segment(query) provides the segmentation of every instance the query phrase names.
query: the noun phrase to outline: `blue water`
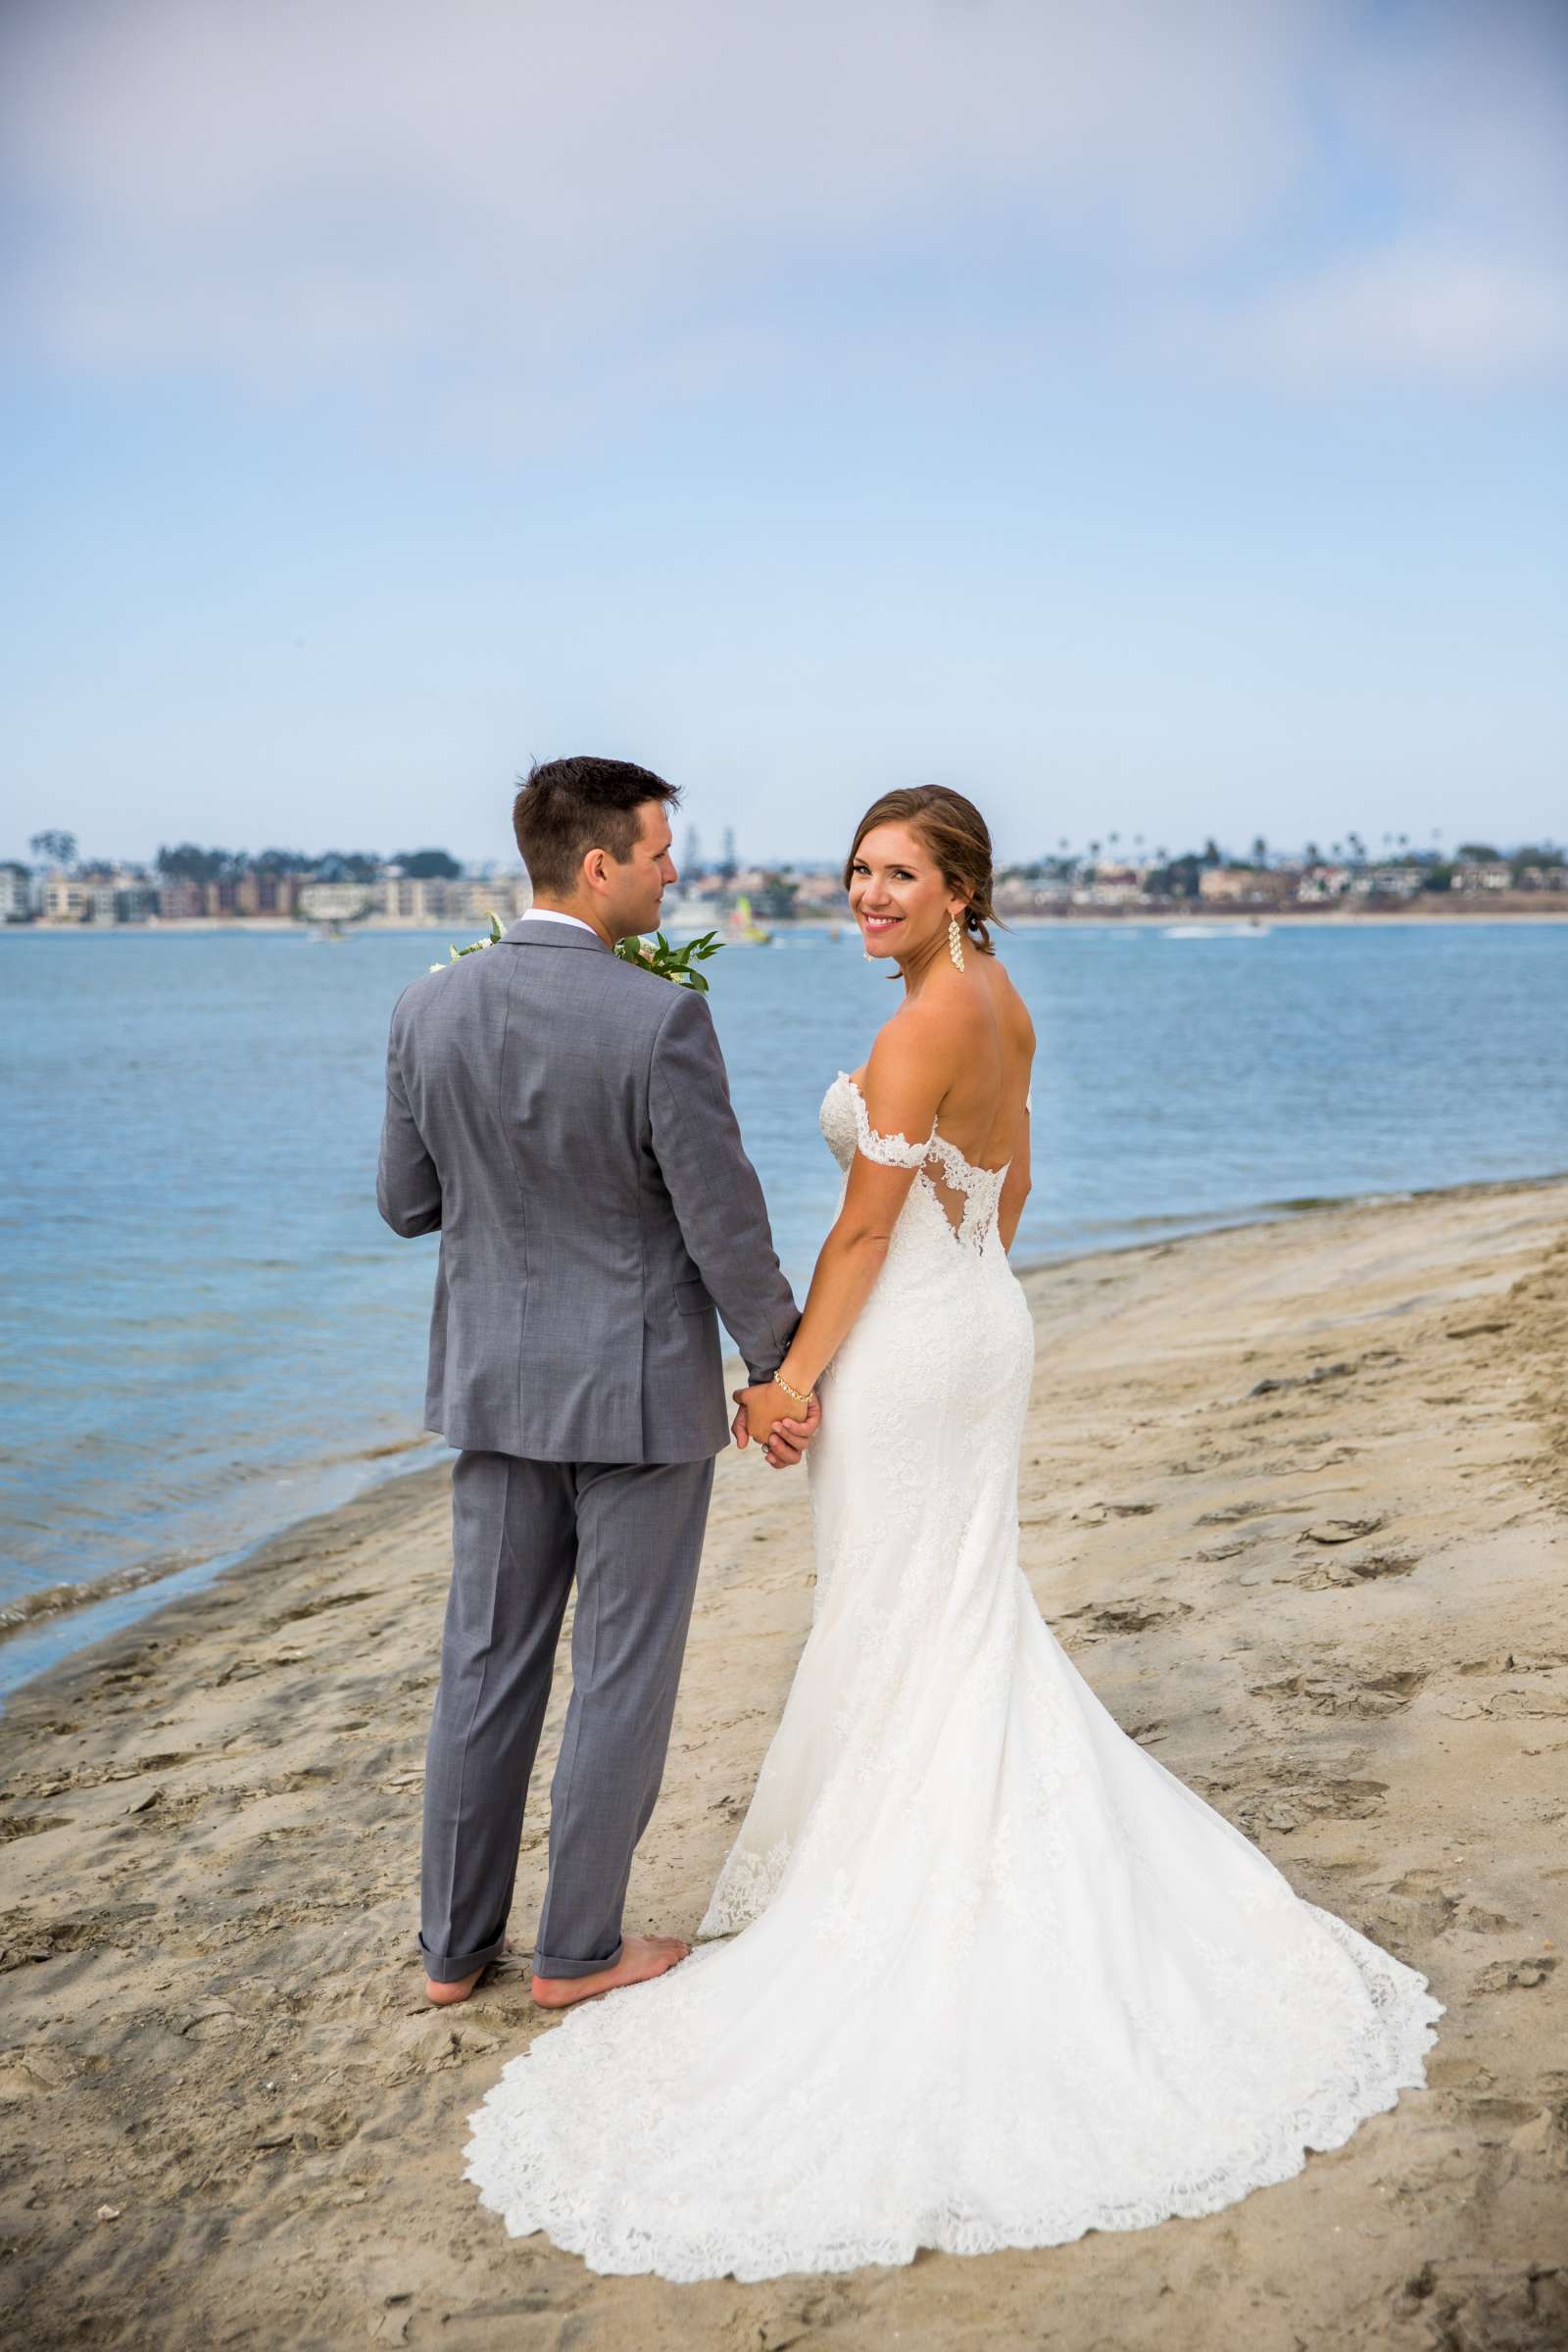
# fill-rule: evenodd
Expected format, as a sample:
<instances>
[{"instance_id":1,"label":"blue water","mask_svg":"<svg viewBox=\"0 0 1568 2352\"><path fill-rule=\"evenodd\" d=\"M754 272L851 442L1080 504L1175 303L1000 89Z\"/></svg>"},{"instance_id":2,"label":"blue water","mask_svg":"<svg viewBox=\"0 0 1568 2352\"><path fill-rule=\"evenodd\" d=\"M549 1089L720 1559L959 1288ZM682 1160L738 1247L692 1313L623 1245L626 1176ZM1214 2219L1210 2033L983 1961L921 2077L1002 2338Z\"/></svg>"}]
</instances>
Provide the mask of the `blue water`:
<instances>
[{"instance_id":1,"label":"blue water","mask_svg":"<svg viewBox=\"0 0 1568 2352\"><path fill-rule=\"evenodd\" d=\"M419 1438L424 1331L436 1243L400 1244L381 1227L372 1202L387 1013L401 986L446 949L445 934L272 935L0 934L3 1298L0 1314L0 1600L157 1565L181 1576L50 1620L0 1644L0 1690L210 1573L213 1562L441 1449ZM1036 1016L1035 1183L1014 1255L1019 1263L1283 1211L1293 1201L1557 1171L1568 1164L1568 925L1468 922L1169 940L1157 928L1075 925L1010 935L1003 951ZM810 933L764 951L727 950L710 969L737 1110L771 1205L781 1257L802 1291L836 1200L837 1173L815 1131L817 1102L835 1069L858 1067L896 992L854 940Z\"/></svg>"}]
</instances>

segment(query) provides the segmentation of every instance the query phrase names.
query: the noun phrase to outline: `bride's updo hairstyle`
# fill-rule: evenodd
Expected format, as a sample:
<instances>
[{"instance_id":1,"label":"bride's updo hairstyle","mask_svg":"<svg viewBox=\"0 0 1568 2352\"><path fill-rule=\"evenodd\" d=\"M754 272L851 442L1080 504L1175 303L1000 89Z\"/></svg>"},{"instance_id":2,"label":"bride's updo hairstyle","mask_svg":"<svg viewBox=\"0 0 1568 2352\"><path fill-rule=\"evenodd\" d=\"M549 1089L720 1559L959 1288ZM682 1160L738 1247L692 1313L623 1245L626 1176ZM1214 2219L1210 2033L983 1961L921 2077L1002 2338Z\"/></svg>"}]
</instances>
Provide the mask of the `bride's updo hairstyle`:
<instances>
[{"instance_id":1,"label":"bride's updo hairstyle","mask_svg":"<svg viewBox=\"0 0 1568 2352\"><path fill-rule=\"evenodd\" d=\"M903 824L915 834L937 862L947 887L968 901L961 921L966 936L981 953L993 954L988 925L1003 927L993 906L993 847L987 823L971 802L947 787L933 785L893 790L879 798L859 820L843 873L846 891L862 842L868 833L884 823Z\"/></svg>"}]
</instances>

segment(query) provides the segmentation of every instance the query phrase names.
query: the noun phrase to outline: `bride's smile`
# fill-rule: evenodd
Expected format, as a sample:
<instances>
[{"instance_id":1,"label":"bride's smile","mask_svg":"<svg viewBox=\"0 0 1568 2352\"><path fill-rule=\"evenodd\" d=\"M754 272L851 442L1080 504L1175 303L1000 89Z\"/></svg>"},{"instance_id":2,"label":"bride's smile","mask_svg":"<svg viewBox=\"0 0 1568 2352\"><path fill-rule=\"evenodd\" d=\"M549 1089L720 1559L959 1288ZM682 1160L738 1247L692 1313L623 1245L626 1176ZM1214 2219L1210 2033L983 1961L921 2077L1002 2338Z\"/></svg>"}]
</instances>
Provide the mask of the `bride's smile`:
<instances>
[{"instance_id":1,"label":"bride's smile","mask_svg":"<svg viewBox=\"0 0 1568 2352\"><path fill-rule=\"evenodd\" d=\"M866 832L851 860L847 878L850 904L868 956L892 955L910 982L946 948L950 918L965 916L965 900L953 889L929 848L907 823L884 822Z\"/></svg>"}]
</instances>

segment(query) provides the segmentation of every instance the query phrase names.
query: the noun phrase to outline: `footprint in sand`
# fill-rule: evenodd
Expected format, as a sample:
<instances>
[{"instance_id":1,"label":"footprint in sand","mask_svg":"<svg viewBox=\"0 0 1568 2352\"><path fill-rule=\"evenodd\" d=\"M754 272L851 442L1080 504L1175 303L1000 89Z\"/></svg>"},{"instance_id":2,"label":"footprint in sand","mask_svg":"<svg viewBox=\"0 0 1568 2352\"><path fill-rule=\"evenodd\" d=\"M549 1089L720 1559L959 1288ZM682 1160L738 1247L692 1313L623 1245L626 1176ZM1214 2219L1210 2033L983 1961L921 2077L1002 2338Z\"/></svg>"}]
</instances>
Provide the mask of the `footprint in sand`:
<instances>
[{"instance_id":1,"label":"footprint in sand","mask_svg":"<svg viewBox=\"0 0 1568 2352\"><path fill-rule=\"evenodd\" d=\"M1349 1676L1297 1674L1249 1687L1249 1694L1256 1697L1298 1700L1313 1713L1376 1719L1402 1710L1423 1688L1428 1678L1426 1671L1404 1670L1357 1680Z\"/></svg>"},{"instance_id":2,"label":"footprint in sand","mask_svg":"<svg viewBox=\"0 0 1568 2352\"><path fill-rule=\"evenodd\" d=\"M1358 1925L1364 1934L1392 1948L1414 1949L1444 1934L1452 1925L1462 1896L1449 1890L1446 1882L1448 1874L1430 1869L1414 1869L1359 1903Z\"/></svg>"},{"instance_id":3,"label":"footprint in sand","mask_svg":"<svg viewBox=\"0 0 1568 2352\"><path fill-rule=\"evenodd\" d=\"M1557 1966L1557 1957L1547 1954L1512 1960L1499 1960L1483 1969L1473 1982L1471 1990L1477 1994L1502 1993L1517 1988L1533 1989L1548 1980Z\"/></svg>"},{"instance_id":4,"label":"footprint in sand","mask_svg":"<svg viewBox=\"0 0 1568 2352\"><path fill-rule=\"evenodd\" d=\"M42 1834L55 1829L70 1826L74 1817L38 1815L13 1815L0 1819L0 1843Z\"/></svg>"},{"instance_id":5,"label":"footprint in sand","mask_svg":"<svg viewBox=\"0 0 1568 2352\"><path fill-rule=\"evenodd\" d=\"M1179 1619L1193 1613L1191 1605L1180 1601L1161 1602L1142 1597L1102 1604L1090 1603L1063 1614L1062 1622L1081 1623L1079 1630L1082 1636L1139 1633Z\"/></svg>"}]
</instances>

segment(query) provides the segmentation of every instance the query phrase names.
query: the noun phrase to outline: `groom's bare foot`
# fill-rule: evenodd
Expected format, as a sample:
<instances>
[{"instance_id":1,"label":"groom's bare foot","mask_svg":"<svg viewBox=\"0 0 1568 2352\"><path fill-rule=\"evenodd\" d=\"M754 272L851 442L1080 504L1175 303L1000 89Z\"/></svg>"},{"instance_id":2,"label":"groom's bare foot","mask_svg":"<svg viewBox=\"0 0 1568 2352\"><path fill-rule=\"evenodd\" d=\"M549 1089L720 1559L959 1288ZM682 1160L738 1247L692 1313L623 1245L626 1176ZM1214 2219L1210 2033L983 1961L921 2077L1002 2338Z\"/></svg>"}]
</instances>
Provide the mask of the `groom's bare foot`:
<instances>
[{"instance_id":1,"label":"groom's bare foot","mask_svg":"<svg viewBox=\"0 0 1568 2352\"><path fill-rule=\"evenodd\" d=\"M532 1980L532 1997L538 2005L548 2008L564 2008L617 1987L648 1981L666 1972L689 1954L690 1944L675 1937L627 1936L623 1940L621 1955L613 1967L576 1978L547 1979L535 1975Z\"/></svg>"},{"instance_id":2,"label":"groom's bare foot","mask_svg":"<svg viewBox=\"0 0 1568 2352\"><path fill-rule=\"evenodd\" d=\"M486 1962L485 1966L464 1978L450 1983L443 1983L427 1977L425 1983L426 1997L433 2005L444 2006L462 2002L470 1995L491 1963ZM508 1938L503 1945L503 1956L511 1954L514 1947Z\"/></svg>"},{"instance_id":3,"label":"groom's bare foot","mask_svg":"<svg viewBox=\"0 0 1568 2352\"><path fill-rule=\"evenodd\" d=\"M482 1968L464 1978L451 1982L440 1982L427 1977L425 1983L426 1997L433 2005L444 2006L459 2003L469 1997L486 1970Z\"/></svg>"}]
</instances>

